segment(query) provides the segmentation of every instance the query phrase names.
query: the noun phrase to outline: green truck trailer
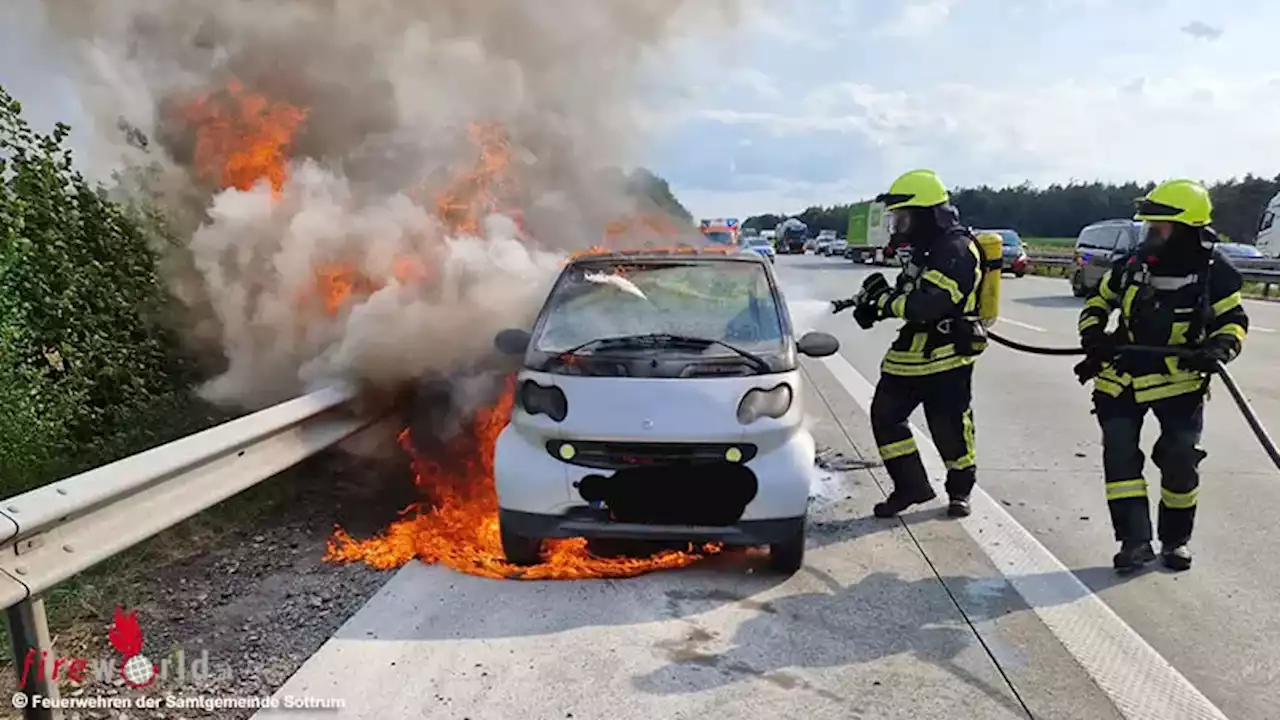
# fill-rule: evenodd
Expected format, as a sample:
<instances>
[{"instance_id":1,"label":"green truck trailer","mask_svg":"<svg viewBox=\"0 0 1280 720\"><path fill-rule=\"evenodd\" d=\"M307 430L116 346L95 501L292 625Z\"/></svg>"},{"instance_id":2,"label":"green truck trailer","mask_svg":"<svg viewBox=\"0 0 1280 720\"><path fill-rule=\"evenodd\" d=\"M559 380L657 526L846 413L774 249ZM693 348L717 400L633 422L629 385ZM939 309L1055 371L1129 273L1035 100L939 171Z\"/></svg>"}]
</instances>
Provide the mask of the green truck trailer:
<instances>
[{"instance_id":1,"label":"green truck trailer","mask_svg":"<svg viewBox=\"0 0 1280 720\"><path fill-rule=\"evenodd\" d=\"M887 251L890 237L884 203L866 201L851 206L846 236L847 240L846 256L861 263L890 264L893 254Z\"/></svg>"}]
</instances>

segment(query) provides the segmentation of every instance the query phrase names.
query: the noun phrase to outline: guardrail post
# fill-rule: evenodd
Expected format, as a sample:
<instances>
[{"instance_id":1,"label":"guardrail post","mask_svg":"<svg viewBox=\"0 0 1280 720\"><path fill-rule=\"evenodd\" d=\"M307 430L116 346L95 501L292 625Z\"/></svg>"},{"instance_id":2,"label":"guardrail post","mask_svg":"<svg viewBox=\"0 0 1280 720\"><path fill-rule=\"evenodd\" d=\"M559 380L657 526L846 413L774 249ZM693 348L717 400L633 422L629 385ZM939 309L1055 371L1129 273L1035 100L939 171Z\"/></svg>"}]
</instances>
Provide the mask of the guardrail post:
<instances>
[{"instance_id":1,"label":"guardrail post","mask_svg":"<svg viewBox=\"0 0 1280 720\"><path fill-rule=\"evenodd\" d=\"M28 702L22 713L23 720L63 720L62 710L31 707L30 698L34 696L42 696L56 701L59 697L57 682L52 679L52 668L45 659L54 657L43 598L29 598L7 609L15 669L19 688L18 692L27 695ZM32 653L37 663L46 663L43 673L37 672L36 666L26 670L28 653ZM27 676L25 687L22 687L24 672Z\"/></svg>"}]
</instances>

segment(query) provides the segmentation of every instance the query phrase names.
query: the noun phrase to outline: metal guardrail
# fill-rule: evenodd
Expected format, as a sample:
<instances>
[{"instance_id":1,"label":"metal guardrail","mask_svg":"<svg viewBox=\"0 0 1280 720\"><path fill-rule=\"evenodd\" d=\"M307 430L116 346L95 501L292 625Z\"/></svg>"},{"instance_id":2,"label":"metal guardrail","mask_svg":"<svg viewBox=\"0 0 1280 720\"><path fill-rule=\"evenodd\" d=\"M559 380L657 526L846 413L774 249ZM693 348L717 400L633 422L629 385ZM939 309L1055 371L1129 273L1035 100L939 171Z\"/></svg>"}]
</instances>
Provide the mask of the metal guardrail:
<instances>
[{"instance_id":1,"label":"metal guardrail","mask_svg":"<svg viewBox=\"0 0 1280 720\"><path fill-rule=\"evenodd\" d=\"M1263 287L1262 295L1269 298L1272 285L1280 285L1280 259L1232 259L1233 263L1237 268L1246 282L1260 283ZM1072 267L1075 263L1075 255L1071 252L1033 252L1027 254L1031 264L1052 267Z\"/></svg>"},{"instance_id":2,"label":"metal guardrail","mask_svg":"<svg viewBox=\"0 0 1280 720\"><path fill-rule=\"evenodd\" d=\"M357 412L352 403L356 396L353 388L337 386L326 388L0 502L0 604L7 610L16 669L20 684L28 651L54 662L42 595L58 584L344 440L384 418L385 414ZM21 692L55 700L59 697L57 683L42 675L29 679ZM62 717L61 710L28 703L22 714L27 719L55 720Z\"/></svg>"}]
</instances>

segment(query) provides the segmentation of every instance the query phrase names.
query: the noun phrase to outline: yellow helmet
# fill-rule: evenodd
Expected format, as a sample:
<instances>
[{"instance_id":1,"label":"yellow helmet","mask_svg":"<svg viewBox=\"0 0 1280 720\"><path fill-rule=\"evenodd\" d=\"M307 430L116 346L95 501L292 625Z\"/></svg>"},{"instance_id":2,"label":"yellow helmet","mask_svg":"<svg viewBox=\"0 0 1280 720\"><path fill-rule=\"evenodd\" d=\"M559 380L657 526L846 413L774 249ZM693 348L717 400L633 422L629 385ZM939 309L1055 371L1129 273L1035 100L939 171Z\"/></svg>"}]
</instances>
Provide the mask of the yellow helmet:
<instances>
[{"instance_id":1,"label":"yellow helmet","mask_svg":"<svg viewBox=\"0 0 1280 720\"><path fill-rule=\"evenodd\" d=\"M888 192L877 196L876 201L884 203L886 211L910 207L932 207L949 202L949 194L945 186L934 171L921 169L905 173L893 182Z\"/></svg>"},{"instance_id":2,"label":"yellow helmet","mask_svg":"<svg viewBox=\"0 0 1280 720\"><path fill-rule=\"evenodd\" d=\"M1160 184L1147 194L1139 203L1134 220L1175 222L1195 227L1203 227L1209 225L1212 219L1213 206L1208 192L1200 183L1186 179L1175 179Z\"/></svg>"}]
</instances>

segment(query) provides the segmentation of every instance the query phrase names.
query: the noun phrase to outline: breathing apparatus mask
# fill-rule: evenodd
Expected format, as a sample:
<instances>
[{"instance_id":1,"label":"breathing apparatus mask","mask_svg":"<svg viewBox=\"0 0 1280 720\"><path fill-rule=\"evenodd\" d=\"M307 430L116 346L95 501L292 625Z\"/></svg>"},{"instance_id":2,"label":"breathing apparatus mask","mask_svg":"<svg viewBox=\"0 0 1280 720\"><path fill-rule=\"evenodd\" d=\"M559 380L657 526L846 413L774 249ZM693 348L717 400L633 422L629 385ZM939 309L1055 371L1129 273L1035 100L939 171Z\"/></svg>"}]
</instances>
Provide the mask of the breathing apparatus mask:
<instances>
[{"instance_id":1,"label":"breathing apparatus mask","mask_svg":"<svg viewBox=\"0 0 1280 720\"><path fill-rule=\"evenodd\" d=\"M945 205L934 207L913 207L899 208L889 212L889 233L894 240L905 240L916 242L929 239L936 235L938 230L943 227L945 218L948 209Z\"/></svg>"},{"instance_id":2,"label":"breathing apparatus mask","mask_svg":"<svg viewBox=\"0 0 1280 720\"><path fill-rule=\"evenodd\" d=\"M1219 239L1215 232L1210 227L1193 227L1178 223L1165 223L1169 230L1166 237L1157 225L1150 221L1143 221L1140 230L1141 246L1150 251L1158 251L1170 246L1181 245L1189 250L1195 244L1206 250L1211 250L1213 246Z\"/></svg>"}]
</instances>

